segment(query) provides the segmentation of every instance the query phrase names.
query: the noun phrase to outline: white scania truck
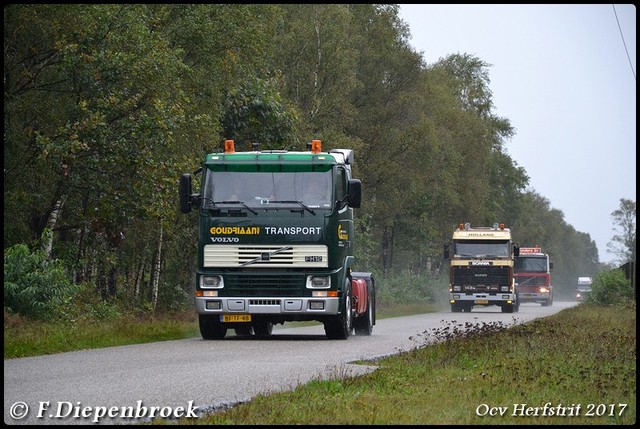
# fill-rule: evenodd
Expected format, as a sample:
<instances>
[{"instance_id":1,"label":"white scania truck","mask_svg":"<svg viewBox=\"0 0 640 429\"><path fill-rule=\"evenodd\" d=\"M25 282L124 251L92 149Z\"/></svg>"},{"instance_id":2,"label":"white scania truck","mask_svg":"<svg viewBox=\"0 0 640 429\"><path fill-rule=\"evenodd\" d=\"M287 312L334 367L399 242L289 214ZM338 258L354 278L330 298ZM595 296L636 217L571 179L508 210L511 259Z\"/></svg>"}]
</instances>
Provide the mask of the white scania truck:
<instances>
[{"instance_id":1,"label":"white scania truck","mask_svg":"<svg viewBox=\"0 0 640 429\"><path fill-rule=\"evenodd\" d=\"M453 233L452 242L445 244L444 253L445 259L450 259L450 278L449 291L451 310L455 312L470 311L475 306L487 306L496 305L501 307L502 312L510 313L519 311L519 304L515 290L514 273L514 257L518 255L520 249L512 243L511 231L502 224L497 223L490 227L472 227L467 223L460 224Z\"/></svg>"}]
</instances>

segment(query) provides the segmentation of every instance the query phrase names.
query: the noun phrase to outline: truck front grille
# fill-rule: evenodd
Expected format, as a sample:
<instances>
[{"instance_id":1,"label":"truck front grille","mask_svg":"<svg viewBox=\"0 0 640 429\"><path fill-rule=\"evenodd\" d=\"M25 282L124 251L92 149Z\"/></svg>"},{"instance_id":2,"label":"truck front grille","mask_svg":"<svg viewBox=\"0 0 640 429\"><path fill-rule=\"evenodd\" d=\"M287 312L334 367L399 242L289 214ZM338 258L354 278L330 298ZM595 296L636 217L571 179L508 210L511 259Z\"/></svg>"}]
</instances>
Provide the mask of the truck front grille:
<instances>
[{"instance_id":1,"label":"truck front grille","mask_svg":"<svg viewBox=\"0 0 640 429\"><path fill-rule=\"evenodd\" d=\"M204 246L203 253L204 267L219 268L235 268L239 267L254 268L324 268L328 267L328 249L326 245L234 245L210 244Z\"/></svg>"},{"instance_id":2,"label":"truck front grille","mask_svg":"<svg viewBox=\"0 0 640 429\"><path fill-rule=\"evenodd\" d=\"M299 296L306 284L306 276L294 274L282 275L272 275L264 274L254 275L227 273L224 278L225 288L229 293L233 295L262 297L267 296L290 297Z\"/></svg>"},{"instance_id":3,"label":"truck front grille","mask_svg":"<svg viewBox=\"0 0 640 429\"><path fill-rule=\"evenodd\" d=\"M503 266L488 266L484 267L472 266L457 266L452 269L454 274L453 281L454 286L461 286L462 292L482 292L495 293L500 291L500 286L511 286L509 275L509 267Z\"/></svg>"}]
</instances>

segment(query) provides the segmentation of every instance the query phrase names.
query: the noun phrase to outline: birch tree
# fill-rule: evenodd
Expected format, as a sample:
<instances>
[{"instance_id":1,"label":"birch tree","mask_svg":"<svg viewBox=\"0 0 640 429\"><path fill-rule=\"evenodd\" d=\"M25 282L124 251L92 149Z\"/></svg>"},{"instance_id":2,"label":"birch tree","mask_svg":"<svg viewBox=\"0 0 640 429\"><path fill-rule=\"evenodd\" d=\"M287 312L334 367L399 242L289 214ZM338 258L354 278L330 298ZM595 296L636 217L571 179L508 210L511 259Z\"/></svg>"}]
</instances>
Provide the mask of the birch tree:
<instances>
[{"instance_id":1,"label":"birch tree","mask_svg":"<svg viewBox=\"0 0 640 429\"><path fill-rule=\"evenodd\" d=\"M635 262L636 258L636 202L632 200L621 198L619 208L610 213L615 226L613 228L616 233L607 245L608 250L617 256L621 264L628 262Z\"/></svg>"}]
</instances>

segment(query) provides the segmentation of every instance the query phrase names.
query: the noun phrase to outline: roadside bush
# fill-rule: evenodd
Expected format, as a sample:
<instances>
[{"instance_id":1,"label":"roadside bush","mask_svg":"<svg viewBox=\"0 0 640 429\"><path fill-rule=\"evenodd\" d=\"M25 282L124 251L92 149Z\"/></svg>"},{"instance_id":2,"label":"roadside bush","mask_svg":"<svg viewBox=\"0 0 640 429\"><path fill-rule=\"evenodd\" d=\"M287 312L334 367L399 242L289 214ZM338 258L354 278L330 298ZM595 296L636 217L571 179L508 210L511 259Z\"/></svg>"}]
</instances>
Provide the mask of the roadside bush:
<instances>
[{"instance_id":1,"label":"roadside bush","mask_svg":"<svg viewBox=\"0 0 640 429\"><path fill-rule=\"evenodd\" d=\"M47 319L53 317L60 306L71 301L78 288L67 277L62 261L49 259L45 253L41 251L31 252L27 245L19 244L4 250L4 307L11 313L17 313L27 318L34 319Z\"/></svg>"},{"instance_id":2,"label":"roadside bush","mask_svg":"<svg viewBox=\"0 0 640 429\"><path fill-rule=\"evenodd\" d=\"M404 272L396 275L383 278L375 278L378 285L377 295L379 304L385 306L424 303L440 303L446 299L447 284L439 278L428 276L420 276L410 273Z\"/></svg>"},{"instance_id":3,"label":"roadside bush","mask_svg":"<svg viewBox=\"0 0 640 429\"><path fill-rule=\"evenodd\" d=\"M617 269L603 271L599 273L594 277L591 291L587 297L586 302L590 304L601 305L605 305L626 304L634 301L634 290L629 280L625 276L623 272Z\"/></svg>"}]
</instances>

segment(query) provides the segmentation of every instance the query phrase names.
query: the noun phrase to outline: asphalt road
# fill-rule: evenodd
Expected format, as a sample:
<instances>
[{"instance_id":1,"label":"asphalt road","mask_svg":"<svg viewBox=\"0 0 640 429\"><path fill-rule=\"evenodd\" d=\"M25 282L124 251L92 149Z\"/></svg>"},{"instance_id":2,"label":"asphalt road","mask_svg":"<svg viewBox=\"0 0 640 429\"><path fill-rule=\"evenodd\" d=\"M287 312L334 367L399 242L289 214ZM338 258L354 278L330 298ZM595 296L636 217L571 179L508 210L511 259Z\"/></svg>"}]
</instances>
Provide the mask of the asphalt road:
<instances>
[{"instance_id":1,"label":"asphalt road","mask_svg":"<svg viewBox=\"0 0 640 429\"><path fill-rule=\"evenodd\" d=\"M425 344L430 331L452 324L500 322L508 326L553 314L577 303L555 301L552 307L543 307L538 304L522 304L518 313L501 313L498 307L475 308L469 313L444 312L378 320L371 336L352 336L346 340L327 340L322 325L299 327L294 323L275 326L272 338L235 337L231 329L223 341L205 341L199 338L63 353L54 355L4 360L4 424L123 424L148 420L151 416L190 417L245 401L258 394L292 389L311 380L356 375L375 370L375 366L358 365L353 362L397 354Z\"/></svg>"}]
</instances>

